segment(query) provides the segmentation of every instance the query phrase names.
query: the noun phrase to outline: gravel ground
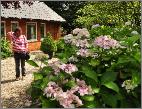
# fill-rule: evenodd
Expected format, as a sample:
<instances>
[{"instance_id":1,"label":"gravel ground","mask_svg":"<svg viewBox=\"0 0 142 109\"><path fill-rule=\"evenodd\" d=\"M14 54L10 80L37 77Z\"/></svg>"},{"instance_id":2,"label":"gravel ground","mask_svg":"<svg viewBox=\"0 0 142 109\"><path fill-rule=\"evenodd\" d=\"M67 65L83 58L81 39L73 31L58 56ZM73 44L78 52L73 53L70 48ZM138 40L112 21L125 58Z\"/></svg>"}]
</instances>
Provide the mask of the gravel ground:
<instances>
[{"instance_id":1,"label":"gravel ground","mask_svg":"<svg viewBox=\"0 0 142 109\"><path fill-rule=\"evenodd\" d=\"M14 59L15 58L11 57L4 60L1 60L1 99L2 99L1 103L3 108L18 108L27 107L31 105L30 97L26 92L26 91L30 86L33 79L33 77L32 73L35 71L37 71L37 68L35 68L27 63L26 64L26 73L27 73L24 79L24 80L15 81L15 64Z\"/></svg>"}]
</instances>

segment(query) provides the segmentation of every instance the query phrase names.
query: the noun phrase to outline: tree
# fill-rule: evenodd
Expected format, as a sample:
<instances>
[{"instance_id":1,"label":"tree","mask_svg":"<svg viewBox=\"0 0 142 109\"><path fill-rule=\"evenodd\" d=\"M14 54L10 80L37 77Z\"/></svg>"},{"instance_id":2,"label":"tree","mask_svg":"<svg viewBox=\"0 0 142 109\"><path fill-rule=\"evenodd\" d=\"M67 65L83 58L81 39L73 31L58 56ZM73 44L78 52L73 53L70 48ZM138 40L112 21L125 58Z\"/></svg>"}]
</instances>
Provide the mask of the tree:
<instances>
[{"instance_id":1,"label":"tree","mask_svg":"<svg viewBox=\"0 0 142 109\"><path fill-rule=\"evenodd\" d=\"M77 18L76 14L75 14L78 9L79 11L79 9L84 7L85 6L87 2L83 1L44 1L44 3L52 9L66 20L66 22L62 24L62 26L67 32L68 33L77 26L74 24L74 20Z\"/></svg>"},{"instance_id":2,"label":"tree","mask_svg":"<svg viewBox=\"0 0 142 109\"><path fill-rule=\"evenodd\" d=\"M100 24L106 25L115 24L116 26L119 25L124 25L124 23L129 21L131 22L131 26L134 27L140 28L140 14L141 16L140 9L140 2L138 1L131 1L125 2L126 1L117 2L119 1L114 1L108 2L100 1L98 2L92 2L88 4L82 8L77 11L78 18L76 19L76 23L83 25L88 28L92 26L91 25L99 23Z\"/></svg>"},{"instance_id":3,"label":"tree","mask_svg":"<svg viewBox=\"0 0 142 109\"><path fill-rule=\"evenodd\" d=\"M10 5L13 5L15 9L17 9L21 7L20 5L20 1L1 1L2 6L5 8L9 8ZM22 0L23 4L28 4L29 6L33 4L33 2L31 1L23 1Z\"/></svg>"}]
</instances>

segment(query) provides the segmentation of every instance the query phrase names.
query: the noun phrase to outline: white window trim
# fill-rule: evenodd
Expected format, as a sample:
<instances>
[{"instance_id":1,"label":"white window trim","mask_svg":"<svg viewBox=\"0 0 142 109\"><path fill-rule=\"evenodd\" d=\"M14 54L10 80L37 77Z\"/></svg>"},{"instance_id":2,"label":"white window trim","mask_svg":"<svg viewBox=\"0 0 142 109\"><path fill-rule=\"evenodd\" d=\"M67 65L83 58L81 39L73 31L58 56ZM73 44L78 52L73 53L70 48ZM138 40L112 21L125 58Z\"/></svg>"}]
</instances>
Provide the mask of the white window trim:
<instances>
[{"instance_id":1,"label":"white window trim","mask_svg":"<svg viewBox=\"0 0 142 109\"><path fill-rule=\"evenodd\" d=\"M19 22L17 21L11 21L11 32L12 30L12 23L17 23L19 27Z\"/></svg>"},{"instance_id":2,"label":"white window trim","mask_svg":"<svg viewBox=\"0 0 142 109\"><path fill-rule=\"evenodd\" d=\"M36 25L36 39L31 39L26 41L31 42L39 41L37 39L37 22L26 22L26 35L28 38L27 33L27 24L31 23L35 23Z\"/></svg>"},{"instance_id":3,"label":"white window trim","mask_svg":"<svg viewBox=\"0 0 142 109\"><path fill-rule=\"evenodd\" d=\"M1 21L1 23L4 23L4 36L6 40L6 21Z\"/></svg>"},{"instance_id":4,"label":"white window trim","mask_svg":"<svg viewBox=\"0 0 142 109\"><path fill-rule=\"evenodd\" d=\"M44 36L46 36L46 23L42 23L40 24L44 24ZM39 39L42 41L43 41L44 38Z\"/></svg>"}]
</instances>

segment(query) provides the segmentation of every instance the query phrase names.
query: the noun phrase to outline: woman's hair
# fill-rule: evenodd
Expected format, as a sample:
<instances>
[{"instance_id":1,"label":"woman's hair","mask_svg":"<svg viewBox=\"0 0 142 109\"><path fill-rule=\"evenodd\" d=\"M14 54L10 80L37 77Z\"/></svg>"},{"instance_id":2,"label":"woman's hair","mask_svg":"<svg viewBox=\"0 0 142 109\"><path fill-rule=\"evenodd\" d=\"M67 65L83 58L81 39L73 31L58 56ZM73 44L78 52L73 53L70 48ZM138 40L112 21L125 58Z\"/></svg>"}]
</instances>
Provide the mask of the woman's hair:
<instances>
[{"instance_id":1,"label":"woman's hair","mask_svg":"<svg viewBox=\"0 0 142 109\"><path fill-rule=\"evenodd\" d=\"M17 28L13 31L16 33L18 31L22 30L21 27L15 27Z\"/></svg>"}]
</instances>

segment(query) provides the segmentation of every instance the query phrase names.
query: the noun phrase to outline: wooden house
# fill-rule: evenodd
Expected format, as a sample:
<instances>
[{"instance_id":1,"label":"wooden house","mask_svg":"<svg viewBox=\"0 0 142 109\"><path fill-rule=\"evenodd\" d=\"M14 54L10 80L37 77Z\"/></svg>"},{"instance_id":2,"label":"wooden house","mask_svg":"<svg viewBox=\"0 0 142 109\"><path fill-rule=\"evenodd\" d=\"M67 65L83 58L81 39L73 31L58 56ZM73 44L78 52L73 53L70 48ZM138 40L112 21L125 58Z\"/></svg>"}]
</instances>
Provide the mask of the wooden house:
<instances>
[{"instance_id":1,"label":"wooden house","mask_svg":"<svg viewBox=\"0 0 142 109\"><path fill-rule=\"evenodd\" d=\"M58 39L60 37L61 33L60 29L61 27L61 23L66 21L59 15L45 4L43 2L35 1L34 2L30 7L28 4L23 4L21 1L20 4L21 8L17 9L14 9L11 5L9 9L5 8L1 5L1 37L6 37L4 38L9 39L7 35L6 34L7 32L12 31L18 26L19 26L22 28L23 34L27 37L29 44L29 49L30 51L39 50L41 43L42 39L45 37L47 32L50 32L54 39Z\"/></svg>"}]
</instances>

